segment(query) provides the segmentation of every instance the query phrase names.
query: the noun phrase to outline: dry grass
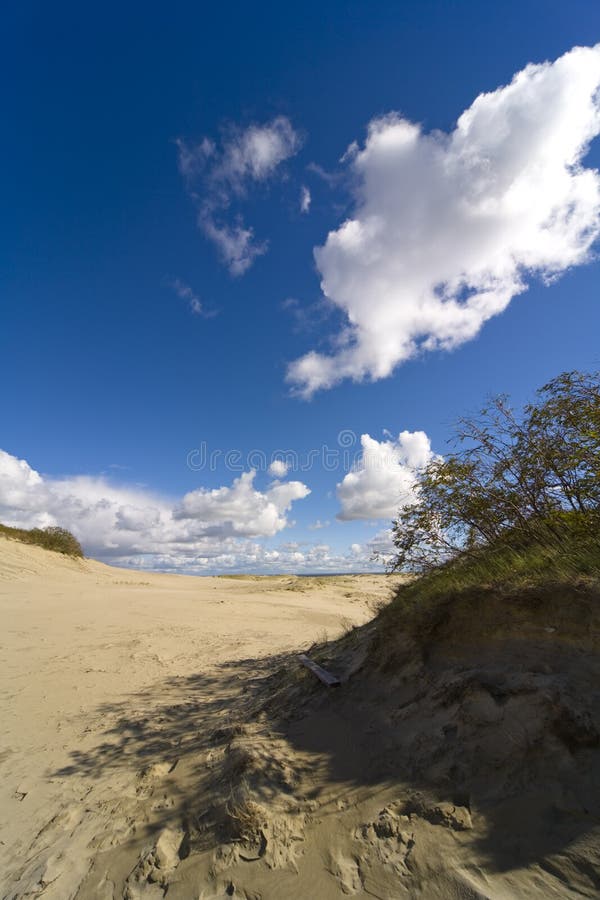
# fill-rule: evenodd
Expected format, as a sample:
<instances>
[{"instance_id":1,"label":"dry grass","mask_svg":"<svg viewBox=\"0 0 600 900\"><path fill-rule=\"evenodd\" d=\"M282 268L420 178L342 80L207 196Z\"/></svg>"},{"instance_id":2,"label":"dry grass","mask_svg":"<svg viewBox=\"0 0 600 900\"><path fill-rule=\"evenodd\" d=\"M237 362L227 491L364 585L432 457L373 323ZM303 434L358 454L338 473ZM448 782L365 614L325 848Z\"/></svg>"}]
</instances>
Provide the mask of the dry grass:
<instances>
[{"instance_id":1,"label":"dry grass","mask_svg":"<svg viewBox=\"0 0 600 900\"><path fill-rule=\"evenodd\" d=\"M267 819L266 810L259 804L247 797L237 801L232 797L226 808L229 819L232 838L243 841L251 841L256 839L265 826Z\"/></svg>"}]
</instances>

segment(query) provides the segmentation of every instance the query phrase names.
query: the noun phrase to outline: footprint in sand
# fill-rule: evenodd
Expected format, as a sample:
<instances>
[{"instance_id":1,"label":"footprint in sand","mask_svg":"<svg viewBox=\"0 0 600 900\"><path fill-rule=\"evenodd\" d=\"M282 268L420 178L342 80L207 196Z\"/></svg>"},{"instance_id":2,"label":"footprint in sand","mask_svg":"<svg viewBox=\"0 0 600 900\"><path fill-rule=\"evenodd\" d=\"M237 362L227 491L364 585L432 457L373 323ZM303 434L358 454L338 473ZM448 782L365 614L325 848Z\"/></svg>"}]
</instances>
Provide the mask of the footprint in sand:
<instances>
[{"instance_id":1,"label":"footprint in sand","mask_svg":"<svg viewBox=\"0 0 600 900\"><path fill-rule=\"evenodd\" d=\"M353 895L362 891L363 887L358 860L344 855L341 851L336 850L331 852L326 866L328 871L336 878L344 894Z\"/></svg>"},{"instance_id":2,"label":"footprint in sand","mask_svg":"<svg viewBox=\"0 0 600 900\"><path fill-rule=\"evenodd\" d=\"M138 784L136 788L136 795L143 797L147 797L151 795L155 788L156 782L173 772L178 763L177 759L173 761L166 761L154 763L147 766L139 772L138 779Z\"/></svg>"},{"instance_id":3,"label":"footprint in sand","mask_svg":"<svg viewBox=\"0 0 600 900\"><path fill-rule=\"evenodd\" d=\"M392 871L397 875L405 875L409 873L407 862L414 846L414 836L410 830L410 818L406 815L398 814L392 807L386 807L380 812L378 817L375 821L364 824L355 829L354 838L364 846L360 856L366 858L367 863L374 862Z\"/></svg>"},{"instance_id":4,"label":"footprint in sand","mask_svg":"<svg viewBox=\"0 0 600 900\"><path fill-rule=\"evenodd\" d=\"M140 776L147 779L153 779L160 778L174 771L178 763L178 759L173 761L165 761L152 764L143 769Z\"/></svg>"},{"instance_id":5,"label":"footprint in sand","mask_svg":"<svg viewBox=\"0 0 600 900\"><path fill-rule=\"evenodd\" d=\"M174 872L184 854L183 850L186 842L186 833L183 829L167 827L161 831L153 846L148 850L143 852L137 865L127 880L124 895L124 900L149 900L154 897L162 898L166 892L170 875Z\"/></svg>"}]
</instances>

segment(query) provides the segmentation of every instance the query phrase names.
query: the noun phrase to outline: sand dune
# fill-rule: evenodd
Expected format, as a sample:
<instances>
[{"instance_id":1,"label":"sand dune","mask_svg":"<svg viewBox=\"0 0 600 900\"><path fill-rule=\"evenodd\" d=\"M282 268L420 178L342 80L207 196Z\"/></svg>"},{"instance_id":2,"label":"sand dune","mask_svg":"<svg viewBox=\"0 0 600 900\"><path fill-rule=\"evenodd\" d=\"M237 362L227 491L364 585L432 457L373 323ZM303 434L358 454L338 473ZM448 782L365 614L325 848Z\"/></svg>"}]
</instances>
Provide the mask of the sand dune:
<instances>
[{"instance_id":1,"label":"sand dune","mask_svg":"<svg viewBox=\"0 0 600 900\"><path fill-rule=\"evenodd\" d=\"M469 596L441 618L424 645L408 632L387 632L368 620L398 582L382 576L319 578L185 578L113 569L91 561L72 561L36 548L0 540L3 687L1 776L3 897L77 898L81 900L213 900L230 897L240 900L336 900L340 898L501 900L600 897L600 694L600 618L595 585L576 584L568 597L525 593L518 599ZM341 676L341 687L328 689L297 662L297 652L317 641L310 653Z\"/></svg>"},{"instance_id":2,"label":"sand dune","mask_svg":"<svg viewBox=\"0 0 600 900\"><path fill-rule=\"evenodd\" d=\"M302 580L292 576L265 578L203 578L150 574L112 568L91 560L74 560L39 548L0 538L0 575L2 691L0 701L2 728L0 795L3 825L0 837L0 866L6 897L36 896L66 898L74 895L97 853L141 833L152 815L146 807L155 805L154 788L178 755L177 746L229 721L232 707L261 668L263 657L303 647L370 617L372 602L388 595L391 584L383 575ZM107 886L77 896L114 896Z\"/></svg>"}]
</instances>

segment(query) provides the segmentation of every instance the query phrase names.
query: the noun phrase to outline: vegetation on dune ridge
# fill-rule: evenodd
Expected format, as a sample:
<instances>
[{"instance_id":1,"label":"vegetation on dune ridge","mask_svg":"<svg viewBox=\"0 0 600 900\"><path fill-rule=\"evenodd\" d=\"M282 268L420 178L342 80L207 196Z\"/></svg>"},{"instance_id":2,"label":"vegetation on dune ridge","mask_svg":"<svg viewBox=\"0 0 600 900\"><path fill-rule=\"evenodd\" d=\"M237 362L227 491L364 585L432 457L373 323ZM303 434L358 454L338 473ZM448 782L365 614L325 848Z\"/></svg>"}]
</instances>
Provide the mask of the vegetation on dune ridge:
<instances>
[{"instance_id":1,"label":"vegetation on dune ridge","mask_svg":"<svg viewBox=\"0 0 600 900\"><path fill-rule=\"evenodd\" d=\"M421 576L401 587L378 619L382 637L393 624L424 640L460 603L466 603L475 615L489 602L499 603L508 618L519 604L562 603L566 613L569 602L600 600L600 373L567 372L557 377L537 391L537 400L515 414L504 397L493 399L477 417L462 418L458 425L455 443L459 449L442 459L436 459L418 475L415 503L401 511L392 528L397 553L390 569L410 571Z\"/></svg>"},{"instance_id":2,"label":"vegetation on dune ridge","mask_svg":"<svg viewBox=\"0 0 600 900\"><path fill-rule=\"evenodd\" d=\"M577 616L574 606L581 602L600 602L600 532L597 527L592 528L576 513L564 515L560 527L560 539L552 541L531 537L528 541L511 533L503 535L490 544L451 560L401 587L397 592L391 604L383 609L378 618L378 629L382 637L399 629L425 644L438 625L462 605L468 606L480 624L485 617L487 605L495 605L497 612L503 611L509 628L511 616L523 605L540 610L543 618L550 608L562 609L561 617Z\"/></svg>"},{"instance_id":3,"label":"vegetation on dune ridge","mask_svg":"<svg viewBox=\"0 0 600 900\"><path fill-rule=\"evenodd\" d=\"M600 373L566 372L558 376L538 391L536 400L517 413L510 406L506 397L493 398L479 415L460 419L453 442L457 450L434 460L418 474L415 501L401 510L391 529L397 553L391 568L427 572L446 561L479 553L480 549L502 539L517 549L532 542L561 546L566 529L572 530L574 521L582 532L598 530L600 519Z\"/></svg>"},{"instance_id":4,"label":"vegetation on dune ridge","mask_svg":"<svg viewBox=\"0 0 600 900\"><path fill-rule=\"evenodd\" d=\"M16 528L0 524L0 535L24 543L36 545L45 549L61 553L69 556L82 558L84 556L82 548L79 542L72 533L65 529L57 526L50 526L43 529L38 528L28 529Z\"/></svg>"}]
</instances>

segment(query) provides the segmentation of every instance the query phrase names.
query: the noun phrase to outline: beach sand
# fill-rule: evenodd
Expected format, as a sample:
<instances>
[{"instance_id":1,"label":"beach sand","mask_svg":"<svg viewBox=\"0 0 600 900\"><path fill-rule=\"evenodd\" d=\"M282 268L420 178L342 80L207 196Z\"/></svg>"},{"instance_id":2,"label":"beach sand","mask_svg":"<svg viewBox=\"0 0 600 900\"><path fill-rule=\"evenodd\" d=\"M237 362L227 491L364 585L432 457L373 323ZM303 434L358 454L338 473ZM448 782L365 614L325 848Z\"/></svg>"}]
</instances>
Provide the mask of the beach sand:
<instances>
[{"instance_id":1,"label":"beach sand","mask_svg":"<svg viewBox=\"0 0 600 900\"><path fill-rule=\"evenodd\" d=\"M469 595L439 620L426 638L369 624L377 605L386 602L402 580L383 576L197 578L122 570L0 539L1 666L0 847L2 898L42 897L54 900L226 900L311 900L423 898L427 900L543 900L600 896L600 616L595 585L582 582L570 595L492 596ZM298 651L306 651L341 677L341 687L327 688L297 661Z\"/></svg>"},{"instance_id":2,"label":"beach sand","mask_svg":"<svg viewBox=\"0 0 600 900\"><path fill-rule=\"evenodd\" d=\"M154 574L113 568L91 560L76 560L0 537L1 689L0 807L2 811L0 867L7 896L73 897L99 849L141 830L148 815L140 800L153 776L143 772L149 768L163 775L178 754L172 745L229 719L231 704L259 670L262 659L285 651L298 650L372 617L372 604L388 596L393 583L384 576L308 578L284 577L193 577ZM182 706L192 735L184 735L164 711ZM129 725L133 728L130 753L121 746ZM144 747L144 716L149 737Z\"/></svg>"}]
</instances>

